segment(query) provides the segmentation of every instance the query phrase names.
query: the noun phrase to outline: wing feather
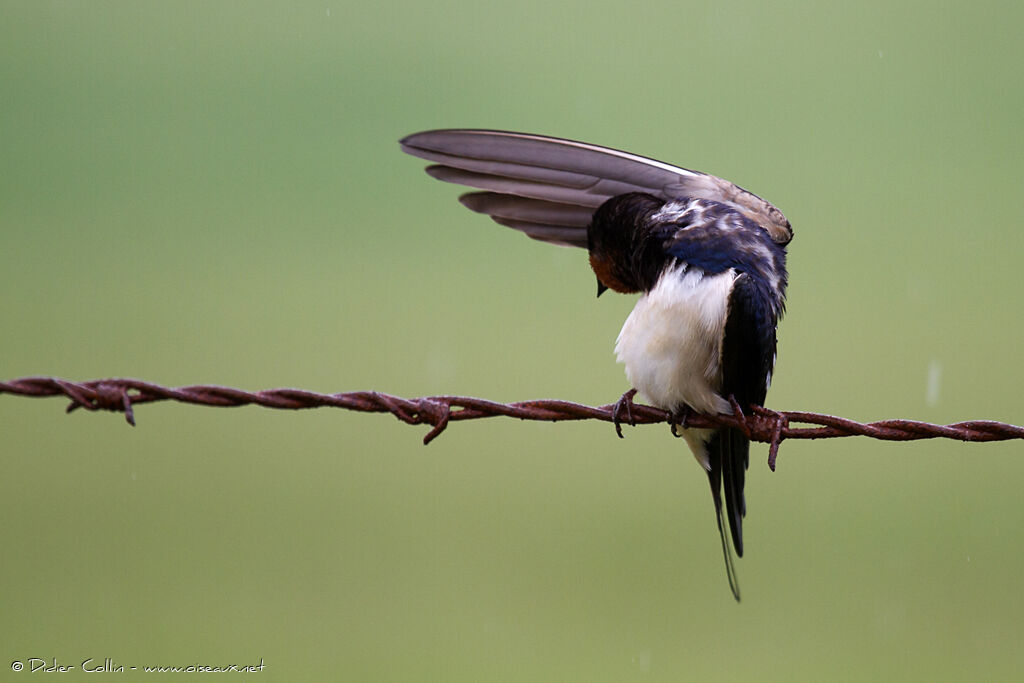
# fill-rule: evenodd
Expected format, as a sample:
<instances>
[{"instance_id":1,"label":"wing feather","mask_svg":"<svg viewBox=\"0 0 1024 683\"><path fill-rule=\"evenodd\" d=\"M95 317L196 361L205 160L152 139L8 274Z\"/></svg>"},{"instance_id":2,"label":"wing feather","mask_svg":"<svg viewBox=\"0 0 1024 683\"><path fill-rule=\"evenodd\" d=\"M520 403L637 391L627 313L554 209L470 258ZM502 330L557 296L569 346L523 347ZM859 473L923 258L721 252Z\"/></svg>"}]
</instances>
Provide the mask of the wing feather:
<instances>
[{"instance_id":1,"label":"wing feather","mask_svg":"<svg viewBox=\"0 0 1024 683\"><path fill-rule=\"evenodd\" d=\"M492 192L465 193L459 199L462 204L473 211L503 218L523 220L536 223L587 229L593 212L590 208L577 205L532 199Z\"/></svg>"},{"instance_id":2,"label":"wing feather","mask_svg":"<svg viewBox=\"0 0 1024 683\"><path fill-rule=\"evenodd\" d=\"M438 179L504 195L567 205L591 212L610 197L629 192L646 192L665 199L692 197L709 199L730 205L765 228L776 243L785 244L793 237L789 223L778 209L762 199L721 178L618 150L570 140L529 134L488 130L446 129L417 133L400 140L403 151L435 163L426 170ZM586 224L582 224L568 242L585 247ZM565 236L564 224L549 226L564 228L559 234ZM514 206L511 200L502 207ZM483 212L496 216L484 207Z\"/></svg>"},{"instance_id":3,"label":"wing feather","mask_svg":"<svg viewBox=\"0 0 1024 683\"><path fill-rule=\"evenodd\" d=\"M587 241L585 231L581 234L579 230L574 228L557 227L516 220L497 217L491 217L496 223L522 232L531 238L557 245L583 248L587 248Z\"/></svg>"}]
</instances>

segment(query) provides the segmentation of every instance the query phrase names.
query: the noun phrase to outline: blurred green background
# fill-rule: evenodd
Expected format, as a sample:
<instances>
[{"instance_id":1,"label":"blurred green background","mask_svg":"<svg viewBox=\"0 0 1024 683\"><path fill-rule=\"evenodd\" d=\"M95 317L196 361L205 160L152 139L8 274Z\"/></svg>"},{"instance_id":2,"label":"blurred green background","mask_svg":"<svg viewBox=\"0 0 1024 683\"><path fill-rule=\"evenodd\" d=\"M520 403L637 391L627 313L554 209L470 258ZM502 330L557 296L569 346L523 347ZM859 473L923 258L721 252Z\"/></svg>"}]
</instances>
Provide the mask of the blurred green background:
<instances>
[{"instance_id":1,"label":"blurred green background","mask_svg":"<svg viewBox=\"0 0 1024 683\"><path fill-rule=\"evenodd\" d=\"M2 2L0 9L0 379L42 374L78 380L124 375L172 385L213 383L252 389L292 386L327 392L373 389L408 396L453 393L507 401L554 397L601 405L628 388L611 346L633 299L595 296L585 253L535 243L458 207L455 189L427 178L421 162L399 153L398 137L435 126L493 127L566 136L625 149L727 177L778 204L796 227L790 254L791 290L770 406L871 419L902 417L941 422L986 417L1021 424L1021 277L1024 152L1024 7L1019 3L520 2L350 3ZM498 420L458 423L425 449L422 429L370 414L140 405L134 430L118 414L63 413L64 401L1 396L0 677L22 680L10 664L33 657L77 667L89 656L127 666L266 663L263 680L563 681L694 680L1009 680L1024 667L1022 444L885 443L863 439L784 443L775 475L757 446L748 480L747 555L738 565L745 601L734 605L726 583L706 480L683 445L661 427L630 428L622 441L604 423L546 424Z\"/></svg>"}]
</instances>

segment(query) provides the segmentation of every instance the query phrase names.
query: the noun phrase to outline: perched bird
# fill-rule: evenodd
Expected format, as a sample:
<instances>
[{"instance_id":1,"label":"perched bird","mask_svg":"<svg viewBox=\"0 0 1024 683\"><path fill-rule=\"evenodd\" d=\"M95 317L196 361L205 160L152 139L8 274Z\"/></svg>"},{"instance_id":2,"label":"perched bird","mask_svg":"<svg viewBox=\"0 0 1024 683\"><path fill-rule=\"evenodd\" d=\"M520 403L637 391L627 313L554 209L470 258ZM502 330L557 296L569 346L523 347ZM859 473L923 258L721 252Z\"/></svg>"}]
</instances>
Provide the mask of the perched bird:
<instances>
[{"instance_id":1,"label":"perched bird","mask_svg":"<svg viewBox=\"0 0 1024 683\"><path fill-rule=\"evenodd\" d=\"M723 509L737 556L743 556L742 519L745 515L744 481L749 459L749 440L739 428L686 429L688 410L709 414L748 412L764 403L776 357L776 327L783 312L786 287L785 247L794 235L788 221L776 207L726 180L625 152L580 142L529 134L486 130L451 129L421 132L400 140L403 151L435 163L425 170L434 178L483 190L462 195L461 203L537 240L587 249L600 296L605 290L642 294L619 334L614 351L634 389L624 394L616 409L627 408L637 390L671 415L709 479L730 587L738 602L740 593L723 519Z\"/></svg>"}]
</instances>

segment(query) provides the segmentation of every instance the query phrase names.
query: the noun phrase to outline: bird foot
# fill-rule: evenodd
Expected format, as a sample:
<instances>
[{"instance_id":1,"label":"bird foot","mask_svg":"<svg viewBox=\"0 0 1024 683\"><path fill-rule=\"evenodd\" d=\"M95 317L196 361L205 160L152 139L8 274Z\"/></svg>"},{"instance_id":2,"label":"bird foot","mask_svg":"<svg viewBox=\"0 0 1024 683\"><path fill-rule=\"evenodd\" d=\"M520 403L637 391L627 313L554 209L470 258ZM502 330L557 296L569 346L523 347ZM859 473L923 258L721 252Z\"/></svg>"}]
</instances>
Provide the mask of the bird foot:
<instances>
[{"instance_id":1,"label":"bird foot","mask_svg":"<svg viewBox=\"0 0 1024 683\"><path fill-rule=\"evenodd\" d=\"M729 401L733 411L733 417L740 423L738 426L748 439L752 438L749 425L747 424L746 417L740 405L733 395L730 394Z\"/></svg>"},{"instance_id":2,"label":"bird foot","mask_svg":"<svg viewBox=\"0 0 1024 683\"><path fill-rule=\"evenodd\" d=\"M633 405L633 399L637 392L637 389L633 388L622 395L614 405L612 413L612 421L619 438L624 438L622 433L621 424L621 412L625 410L628 423L632 426L636 425L631 409Z\"/></svg>"},{"instance_id":3,"label":"bird foot","mask_svg":"<svg viewBox=\"0 0 1024 683\"><path fill-rule=\"evenodd\" d=\"M694 412L690 406L684 404L670 412L670 427L672 435L676 437L681 437L682 435L679 430L684 430L687 428L689 419Z\"/></svg>"}]
</instances>

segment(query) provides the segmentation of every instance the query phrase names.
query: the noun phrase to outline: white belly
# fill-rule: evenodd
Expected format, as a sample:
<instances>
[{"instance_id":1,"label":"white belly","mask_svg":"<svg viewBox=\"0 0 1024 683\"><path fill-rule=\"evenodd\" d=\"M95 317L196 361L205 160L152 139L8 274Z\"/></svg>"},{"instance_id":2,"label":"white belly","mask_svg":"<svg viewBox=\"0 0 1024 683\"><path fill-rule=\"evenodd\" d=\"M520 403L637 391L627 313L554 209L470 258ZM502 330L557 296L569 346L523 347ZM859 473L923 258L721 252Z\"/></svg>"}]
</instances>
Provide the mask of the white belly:
<instances>
[{"instance_id":1,"label":"white belly","mask_svg":"<svg viewBox=\"0 0 1024 683\"><path fill-rule=\"evenodd\" d=\"M717 275L706 275L696 269L685 270L679 267L665 272L651 291L642 296L625 322L617 340L615 350L618 361L624 364L627 377L631 384L654 405L666 410L678 409L683 403L703 413L730 413L729 403L719 395L722 381L720 357L729 297L736 275L732 269Z\"/></svg>"}]
</instances>

